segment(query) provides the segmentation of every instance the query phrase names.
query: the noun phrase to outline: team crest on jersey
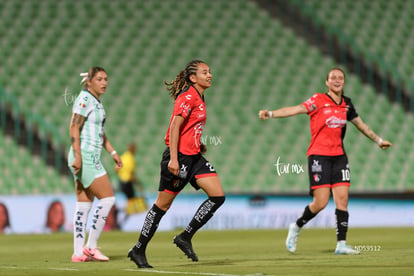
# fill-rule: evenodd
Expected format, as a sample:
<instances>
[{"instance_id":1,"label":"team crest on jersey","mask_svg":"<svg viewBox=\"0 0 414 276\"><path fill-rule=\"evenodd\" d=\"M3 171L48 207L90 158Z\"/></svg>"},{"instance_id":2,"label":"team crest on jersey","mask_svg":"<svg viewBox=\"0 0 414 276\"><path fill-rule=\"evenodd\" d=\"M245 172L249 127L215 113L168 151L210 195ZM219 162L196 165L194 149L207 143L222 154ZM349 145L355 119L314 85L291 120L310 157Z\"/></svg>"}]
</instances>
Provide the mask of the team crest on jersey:
<instances>
[{"instance_id":1,"label":"team crest on jersey","mask_svg":"<svg viewBox=\"0 0 414 276\"><path fill-rule=\"evenodd\" d=\"M88 100L89 102L89 98L88 96L84 96L79 102L79 104L78 104L80 108L85 108L87 105Z\"/></svg>"},{"instance_id":2,"label":"team crest on jersey","mask_svg":"<svg viewBox=\"0 0 414 276\"><path fill-rule=\"evenodd\" d=\"M315 182L319 182L321 177L319 174L314 174L313 177Z\"/></svg>"},{"instance_id":3,"label":"team crest on jersey","mask_svg":"<svg viewBox=\"0 0 414 276\"><path fill-rule=\"evenodd\" d=\"M178 180L174 180L173 183L173 187L176 188L179 186L179 182L181 182L177 179Z\"/></svg>"},{"instance_id":4,"label":"team crest on jersey","mask_svg":"<svg viewBox=\"0 0 414 276\"><path fill-rule=\"evenodd\" d=\"M313 99L314 97L314 96L310 98L305 102L309 109L309 112L312 112L316 110L317 108L317 107Z\"/></svg>"},{"instance_id":5,"label":"team crest on jersey","mask_svg":"<svg viewBox=\"0 0 414 276\"><path fill-rule=\"evenodd\" d=\"M189 104L183 103L180 105L181 113L182 113L186 115L187 117L191 111L191 106Z\"/></svg>"}]
</instances>

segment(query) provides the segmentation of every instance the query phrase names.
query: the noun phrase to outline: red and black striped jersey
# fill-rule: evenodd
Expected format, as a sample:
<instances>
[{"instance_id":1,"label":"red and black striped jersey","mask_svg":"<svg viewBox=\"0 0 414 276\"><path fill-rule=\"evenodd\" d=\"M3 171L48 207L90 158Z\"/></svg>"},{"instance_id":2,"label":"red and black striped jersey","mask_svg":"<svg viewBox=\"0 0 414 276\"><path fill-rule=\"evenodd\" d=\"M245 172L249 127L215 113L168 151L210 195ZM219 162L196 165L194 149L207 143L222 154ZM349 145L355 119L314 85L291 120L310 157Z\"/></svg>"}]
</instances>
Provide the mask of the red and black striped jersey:
<instances>
[{"instance_id":1,"label":"red and black striped jersey","mask_svg":"<svg viewBox=\"0 0 414 276\"><path fill-rule=\"evenodd\" d=\"M343 143L343 140L345 136L347 121L350 121L359 116L358 115L349 97L342 96L341 102L338 104L326 93L316 93L306 101L302 103L306 108L310 117L311 141L306 156L315 155L336 156L345 154Z\"/></svg>"}]
</instances>

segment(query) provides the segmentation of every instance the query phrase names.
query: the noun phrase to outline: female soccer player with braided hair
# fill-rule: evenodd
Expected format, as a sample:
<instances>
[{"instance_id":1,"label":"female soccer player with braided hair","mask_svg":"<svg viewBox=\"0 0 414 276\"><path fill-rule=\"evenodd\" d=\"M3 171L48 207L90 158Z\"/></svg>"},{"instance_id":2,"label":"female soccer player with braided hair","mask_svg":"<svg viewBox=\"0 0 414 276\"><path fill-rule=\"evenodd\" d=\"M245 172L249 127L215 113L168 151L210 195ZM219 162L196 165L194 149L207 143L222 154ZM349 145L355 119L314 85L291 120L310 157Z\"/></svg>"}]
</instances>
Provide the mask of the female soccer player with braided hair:
<instances>
[{"instance_id":1,"label":"female soccer player with braided hair","mask_svg":"<svg viewBox=\"0 0 414 276\"><path fill-rule=\"evenodd\" d=\"M147 214L138 240L135 246L129 250L128 257L140 268L149 268L153 267L147 262L145 251L156 230L161 219L170 207L175 198L188 182L197 190L201 188L209 197L200 205L193 218L182 233L173 238L173 242L193 261L198 261L198 257L193 250L191 240L196 231L206 224L216 210L226 201L220 181L214 168L202 155L206 152L206 147L199 141L206 121L206 108L204 98L205 90L211 86L212 76L207 64L199 60L193 60L177 75L175 80L170 83L164 82L171 96L175 100L174 107L169 127L166 134L165 141L167 147L163 154L161 164L161 175L157 199Z\"/></svg>"},{"instance_id":2,"label":"female soccer player with braided hair","mask_svg":"<svg viewBox=\"0 0 414 276\"><path fill-rule=\"evenodd\" d=\"M72 257L72 262L82 262L94 260L101 261L109 261L108 257L102 254L97 245L98 240L104 227L106 218L115 201L114 193L105 169L101 162L101 152L103 148L110 153L118 168L122 167L122 162L120 158L109 141L104 131L104 125L106 118L104 107L99 99L101 95L105 93L108 82L107 74L103 68L99 67L92 67L89 72L80 75L84 77L81 83L85 82L84 88L75 100L72 111L73 112L70 127L70 133L71 147L68 156L68 165L74 177L77 200L74 217L74 253ZM86 246L84 248L86 222L95 196L99 201L93 212L93 217L88 239Z\"/></svg>"},{"instance_id":3,"label":"female soccer player with braided hair","mask_svg":"<svg viewBox=\"0 0 414 276\"><path fill-rule=\"evenodd\" d=\"M345 135L347 121L351 121L357 128L361 132L371 140L377 143L381 149L386 149L393 145L388 141L384 140L372 131L362 120L357 113L349 97L343 96L343 89L345 82L345 75L343 70L339 68L334 68L328 72L325 83L328 88L328 93L317 93L300 105L282 108L273 111L263 110L259 111L259 118L263 120L271 118L282 118L307 113L310 117L311 141L307 152L311 195L313 195L313 202L306 206L302 215L295 223L290 224L286 245L288 252L295 252L297 240L301 228L327 206L331 190L336 207L335 213L337 224L337 245L334 254L359 254L359 252L346 244L346 238L349 216L347 208L350 183L350 171L347 157L343 145L343 139Z\"/></svg>"}]
</instances>

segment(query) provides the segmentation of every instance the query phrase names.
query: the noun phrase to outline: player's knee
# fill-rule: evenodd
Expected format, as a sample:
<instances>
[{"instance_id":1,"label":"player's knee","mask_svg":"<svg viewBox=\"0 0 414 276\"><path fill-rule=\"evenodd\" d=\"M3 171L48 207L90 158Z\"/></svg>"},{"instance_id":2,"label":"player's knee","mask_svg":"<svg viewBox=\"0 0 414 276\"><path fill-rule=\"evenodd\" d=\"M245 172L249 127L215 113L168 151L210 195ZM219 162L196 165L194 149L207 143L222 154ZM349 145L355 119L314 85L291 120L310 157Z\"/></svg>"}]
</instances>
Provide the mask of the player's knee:
<instances>
[{"instance_id":1,"label":"player's knee","mask_svg":"<svg viewBox=\"0 0 414 276\"><path fill-rule=\"evenodd\" d=\"M209 197L210 201L213 201L211 202L215 203L215 209L218 209L225 201L225 196L220 196L216 197Z\"/></svg>"},{"instance_id":2,"label":"player's knee","mask_svg":"<svg viewBox=\"0 0 414 276\"><path fill-rule=\"evenodd\" d=\"M328 204L329 201L315 201L311 203L309 207L310 207L310 208L313 213L317 213L324 209Z\"/></svg>"}]
</instances>

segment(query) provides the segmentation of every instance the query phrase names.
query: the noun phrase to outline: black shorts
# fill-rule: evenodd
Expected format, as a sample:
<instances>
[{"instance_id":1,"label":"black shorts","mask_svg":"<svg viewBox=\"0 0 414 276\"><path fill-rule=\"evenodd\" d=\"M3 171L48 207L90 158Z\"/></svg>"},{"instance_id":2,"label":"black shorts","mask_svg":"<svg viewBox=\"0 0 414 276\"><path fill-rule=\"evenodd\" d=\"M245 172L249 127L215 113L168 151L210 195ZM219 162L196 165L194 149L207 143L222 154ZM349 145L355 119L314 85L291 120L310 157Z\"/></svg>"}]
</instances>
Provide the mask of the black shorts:
<instances>
[{"instance_id":1,"label":"black shorts","mask_svg":"<svg viewBox=\"0 0 414 276\"><path fill-rule=\"evenodd\" d=\"M334 156L330 156L312 155L308 157L308 164L310 187L310 193L312 194L314 189L320 188L327 187L331 188L337 186L350 186L350 172L347 155Z\"/></svg>"},{"instance_id":2,"label":"black shorts","mask_svg":"<svg viewBox=\"0 0 414 276\"><path fill-rule=\"evenodd\" d=\"M179 175L177 176L173 175L168 169L168 164L170 160L170 149L167 147L163 154L162 159L160 164L161 168L160 178L159 191L165 191L170 193L177 194L190 182L193 187L197 190L200 189L196 182L197 179L205 177L213 176L217 176L217 173L212 165L203 157L201 153L194 155L185 155L179 152L178 155L178 160L180 168Z\"/></svg>"}]
</instances>

